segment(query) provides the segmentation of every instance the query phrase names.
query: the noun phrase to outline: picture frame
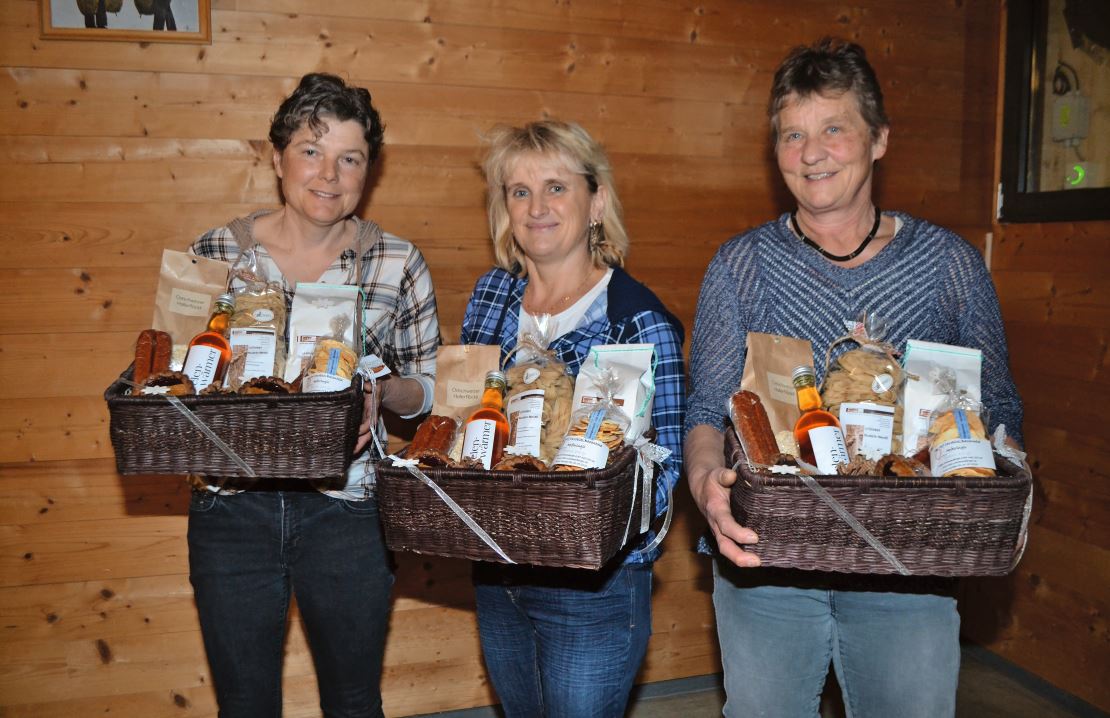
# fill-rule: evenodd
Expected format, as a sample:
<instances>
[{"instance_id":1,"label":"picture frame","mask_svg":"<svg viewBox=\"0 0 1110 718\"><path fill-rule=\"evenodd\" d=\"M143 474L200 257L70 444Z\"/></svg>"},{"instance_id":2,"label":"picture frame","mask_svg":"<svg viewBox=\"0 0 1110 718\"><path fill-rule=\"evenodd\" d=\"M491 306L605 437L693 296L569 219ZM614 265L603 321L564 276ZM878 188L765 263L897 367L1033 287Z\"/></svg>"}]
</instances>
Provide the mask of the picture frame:
<instances>
[{"instance_id":1,"label":"picture frame","mask_svg":"<svg viewBox=\"0 0 1110 718\"><path fill-rule=\"evenodd\" d=\"M1106 97L1095 94L1104 83L1105 75L1088 74L1103 63L1086 63L1086 70L1073 58L1070 65L1065 57L1082 58L1081 52L1105 53L1110 51L1101 14L1107 11L1096 3L1056 0L1009 0L1007 6L999 192L997 218L1003 222L1084 221L1110 219L1110 171L1104 134L1089 119L1091 106L1100 107ZM1083 116L1083 136L1068 137ZM1072 64L1082 67L1084 84ZM1071 119L1073 128L1061 126Z\"/></svg>"},{"instance_id":2,"label":"picture frame","mask_svg":"<svg viewBox=\"0 0 1110 718\"><path fill-rule=\"evenodd\" d=\"M86 40L203 44L211 44L211 0L40 0L41 37L47 39Z\"/></svg>"}]
</instances>

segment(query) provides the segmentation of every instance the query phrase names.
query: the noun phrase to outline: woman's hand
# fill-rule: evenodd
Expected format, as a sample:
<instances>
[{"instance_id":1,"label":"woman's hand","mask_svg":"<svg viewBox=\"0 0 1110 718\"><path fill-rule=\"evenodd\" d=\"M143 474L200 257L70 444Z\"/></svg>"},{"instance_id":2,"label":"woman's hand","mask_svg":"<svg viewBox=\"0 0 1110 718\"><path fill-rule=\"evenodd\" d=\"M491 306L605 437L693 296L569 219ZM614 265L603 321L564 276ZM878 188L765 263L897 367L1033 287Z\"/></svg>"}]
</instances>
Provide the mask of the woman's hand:
<instances>
[{"instance_id":1,"label":"woman's hand","mask_svg":"<svg viewBox=\"0 0 1110 718\"><path fill-rule=\"evenodd\" d=\"M377 380L376 385L368 381L364 384L364 399L363 418L359 428L359 435L355 448L355 453L360 453L370 440L371 434L377 424L381 406L403 417L409 417L419 412L424 405L424 386L417 380L392 375L388 375Z\"/></svg>"},{"instance_id":2,"label":"woman's hand","mask_svg":"<svg viewBox=\"0 0 1110 718\"><path fill-rule=\"evenodd\" d=\"M729 488L736 480L736 473L724 466L723 450L724 446L723 434L707 425L699 425L692 430L687 437L684 448L688 479L693 497L698 508L705 517L718 545L721 555L741 567L753 567L761 565L759 558L753 554L743 550L742 545L757 543L759 537L750 529L739 525L733 518L729 501L730 493Z\"/></svg>"}]
</instances>

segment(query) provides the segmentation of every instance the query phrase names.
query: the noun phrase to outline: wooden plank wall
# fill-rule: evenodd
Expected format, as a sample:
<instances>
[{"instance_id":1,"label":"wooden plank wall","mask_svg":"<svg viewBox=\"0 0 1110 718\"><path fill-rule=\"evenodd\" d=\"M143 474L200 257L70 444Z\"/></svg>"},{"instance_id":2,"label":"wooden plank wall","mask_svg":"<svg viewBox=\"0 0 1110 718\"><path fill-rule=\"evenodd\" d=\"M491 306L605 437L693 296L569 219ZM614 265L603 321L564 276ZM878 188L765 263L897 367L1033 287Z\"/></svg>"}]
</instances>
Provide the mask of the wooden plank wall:
<instances>
[{"instance_id":1,"label":"wooden plank wall","mask_svg":"<svg viewBox=\"0 0 1110 718\"><path fill-rule=\"evenodd\" d=\"M1006 322L1013 370L1025 403L1025 437L1036 485L1028 548L1015 573L1005 578L965 581L962 610L965 633L979 643L1106 711L1110 709L1110 624L1110 437L1098 415L1110 399L1108 341L1110 322L1110 283L1104 274L1110 263L1110 222L1062 223L1000 225L993 253L993 270Z\"/></svg>"},{"instance_id":2,"label":"wooden plank wall","mask_svg":"<svg viewBox=\"0 0 1110 718\"><path fill-rule=\"evenodd\" d=\"M277 199L265 138L270 114L305 71L334 70L370 87L387 124L387 146L365 214L418 243L431 263L447 341L455 338L468 289L491 261L484 227L479 135L493 124L554 116L580 121L610 147L633 241L630 266L690 327L699 278L715 247L736 231L763 221L787 206L767 149L763 111L772 70L788 48L830 33L856 38L869 48L887 93L895 133L879 174L880 201L956 229L979 246L990 229L999 12L995 2L852 0L842 3L708 0L693 7L662 0L615 0L605 3L475 0L214 0L211 46L40 40L36 0L9 0L0 18L0 287L0 712L13 716L129 715L206 717L215 711L187 576L184 535L187 491L178 479L118 476L113 469L101 391L125 364L136 332L148 324L161 249L185 247L199 231ZM383 690L390 716L488 704L493 700L479 658L466 563L401 555ZM718 671L707 563L691 553L700 524L683 494L667 557L657 566L654 631L642 682ZM311 661L294 615L286 668L286 716L318 716ZM1046 442L1082 434L1080 398L1086 386L1062 380L1078 408L1063 415L1042 394ZM1052 459L1087 467L1106 457L1105 446L1091 437L1085 465L1060 447ZM1036 346L1018 344L1028 368L1020 378L1036 386ZM1019 274L1009 295L1020 307L1037 303ZM1066 524L1070 488L1062 481L1054 487ZM1062 652L1077 645L1046 632L1039 639ZM1067 688L1075 674L1045 670ZM1083 607L1083 586L1073 583L1072 604ZM1052 283L1035 269L1038 288ZM1069 260L1080 273L1078 246Z\"/></svg>"}]
</instances>

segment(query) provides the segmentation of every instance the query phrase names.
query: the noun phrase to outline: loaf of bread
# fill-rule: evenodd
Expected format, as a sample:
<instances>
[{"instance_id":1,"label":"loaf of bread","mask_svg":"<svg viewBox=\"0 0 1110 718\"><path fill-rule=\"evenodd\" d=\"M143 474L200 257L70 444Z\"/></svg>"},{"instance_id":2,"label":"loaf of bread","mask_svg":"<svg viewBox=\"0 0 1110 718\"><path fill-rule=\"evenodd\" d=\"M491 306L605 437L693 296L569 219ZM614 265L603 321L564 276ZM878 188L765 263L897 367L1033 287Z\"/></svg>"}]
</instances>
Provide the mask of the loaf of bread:
<instances>
[{"instance_id":1,"label":"loaf of bread","mask_svg":"<svg viewBox=\"0 0 1110 718\"><path fill-rule=\"evenodd\" d=\"M458 423L454 417L438 415L430 415L419 426L407 452L407 458L417 460L421 465L430 467L449 466L452 462L448 456L458 430Z\"/></svg>"},{"instance_id":2,"label":"loaf of bread","mask_svg":"<svg viewBox=\"0 0 1110 718\"><path fill-rule=\"evenodd\" d=\"M729 405L730 417L739 437L742 446L748 458L752 463L769 466L778 462L780 455L778 444L765 409L758 395L751 391L744 390L733 393Z\"/></svg>"},{"instance_id":3,"label":"loaf of bread","mask_svg":"<svg viewBox=\"0 0 1110 718\"><path fill-rule=\"evenodd\" d=\"M136 340L132 381L138 384L144 384L149 377L169 370L172 351L172 339L168 333L151 329L146 329L141 332Z\"/></svg>"}]
</instances>

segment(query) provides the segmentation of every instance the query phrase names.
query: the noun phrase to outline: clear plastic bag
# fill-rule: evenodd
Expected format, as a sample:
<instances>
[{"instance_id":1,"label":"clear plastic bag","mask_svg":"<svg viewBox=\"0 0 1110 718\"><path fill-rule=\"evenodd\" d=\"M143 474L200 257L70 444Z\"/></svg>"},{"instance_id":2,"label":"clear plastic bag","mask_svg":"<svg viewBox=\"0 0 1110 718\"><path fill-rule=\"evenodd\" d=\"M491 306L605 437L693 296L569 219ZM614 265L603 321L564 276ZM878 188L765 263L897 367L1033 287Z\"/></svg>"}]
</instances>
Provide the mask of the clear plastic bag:
<instances>
[{"instance_id":1,"label":"clear plastic bag","mask_svg":"<svg viewBox=\"0 0 1110 718\"><path fill-rule=\"evenodd\" d=\"M236 389L243 383L257 377L280 376L285 363L286 349L286 305L282 285L277 282L270 282L253 248L242 252L231 268L230 281L236 302L236 308L230 322L229 339L232 349L232 357L225 382L229 388Z\"/></svg>"},{"instance_id":2,"label":"clear plastic bag","mask_svg":"<svg viewBox=\"0 0 1110 718\"><path fill-rule=\"evenodd\" d=\"M570 424L565 437L553 461L555 470L569 470L603 468L607 464L609 457L625 443L631 422L628 416L618 405L614 398L622 380L613 369L606 369L592 377L595 395L602 397L598 402L575 411L570 418Z\"/></svg>"},{"instance_id":3,"label":"clear plastic bag","mask_svg":"<svg viewBox=\"0 0 1110 718\"><path fill-rule=\"evenodd\" d=\"M505 408L510 425L509 453L537 456L547 464L551 463L569 425L574 388L574 381L567 368L548 347L557 336L555 323L549 315L540 314L534 317L537 331L527 333L505 360L511 366L505 370L507 385Z\"/></svg>"}]
</instances>

